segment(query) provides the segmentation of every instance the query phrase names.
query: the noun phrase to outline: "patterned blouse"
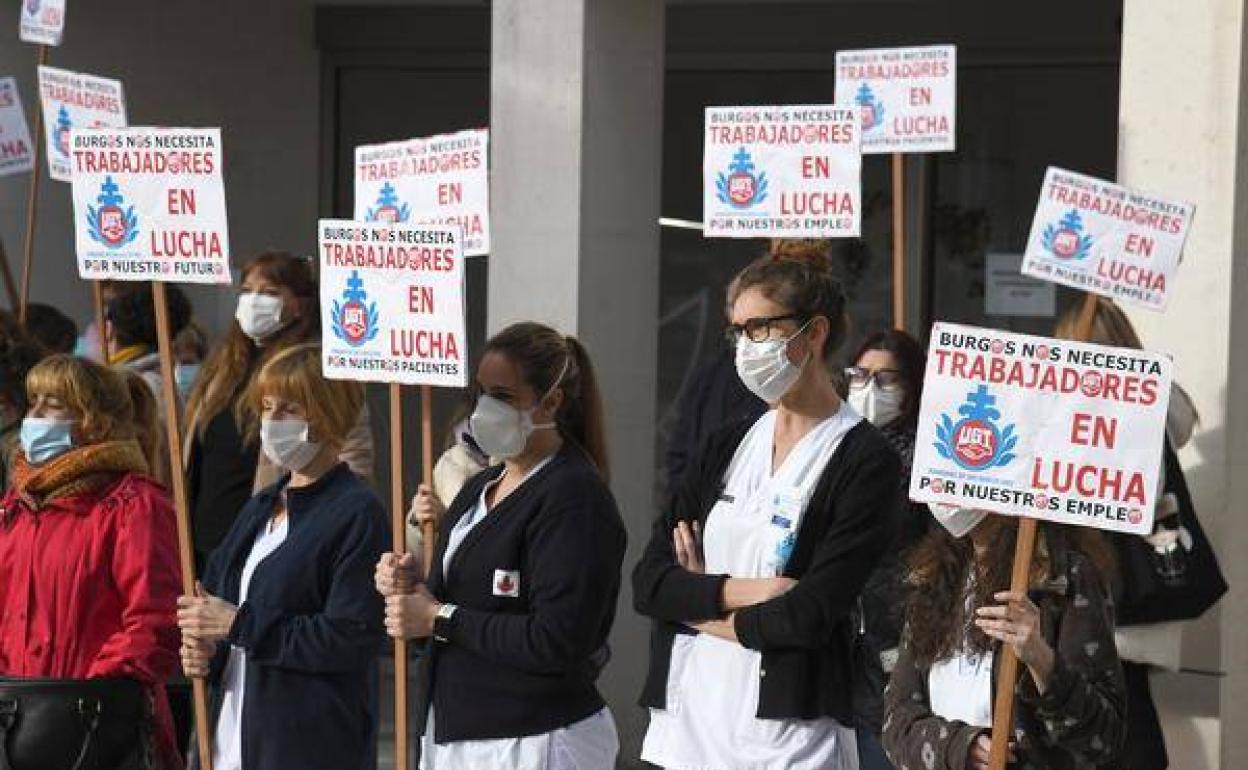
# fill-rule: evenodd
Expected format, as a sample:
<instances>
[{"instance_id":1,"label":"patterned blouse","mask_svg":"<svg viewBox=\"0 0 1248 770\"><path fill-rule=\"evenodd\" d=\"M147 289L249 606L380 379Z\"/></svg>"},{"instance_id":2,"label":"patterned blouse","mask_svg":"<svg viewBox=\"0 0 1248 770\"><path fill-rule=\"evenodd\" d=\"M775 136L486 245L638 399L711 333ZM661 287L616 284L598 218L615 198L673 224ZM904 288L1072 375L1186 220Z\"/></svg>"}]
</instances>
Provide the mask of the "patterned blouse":
<instances>
[{"instance_id":1,"label":"patterned blouse","mask_svg":"<svg viewBox=\"0 0 1248 770\"><path fill-rule=\"evenodd\" d=\"M1113 608L1102 575L1084 555L1071 549L1059 557L1057 548L1051 548L1055 570L1048 584L1031 592L1041 611L1043 633L1057 655L1047 691L1040 696L1025 666L1016 689L1015 728L1018 762L1010 766L1018 770L1082 770L1113 764L1125 740L1125 684L1113 637ZM964 770L970 748L983 729L934 715L929 706L928 670L918 666L905 640L886 692L882 742L897 770ZM999 661L999 645L994 648L994 695ZM912 600L923 601L921 593Z\"/></svg>"}]
</instances>

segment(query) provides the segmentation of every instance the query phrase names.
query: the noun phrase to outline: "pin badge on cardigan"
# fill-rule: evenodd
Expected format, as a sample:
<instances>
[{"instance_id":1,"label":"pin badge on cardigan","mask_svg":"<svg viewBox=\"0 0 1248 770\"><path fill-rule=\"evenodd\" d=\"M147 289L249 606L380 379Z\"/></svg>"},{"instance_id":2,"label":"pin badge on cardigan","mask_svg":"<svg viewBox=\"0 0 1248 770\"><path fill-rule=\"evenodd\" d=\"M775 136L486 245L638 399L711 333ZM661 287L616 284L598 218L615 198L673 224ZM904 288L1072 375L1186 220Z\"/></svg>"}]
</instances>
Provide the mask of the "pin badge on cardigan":
<instances>
[{"instance_id":1,"label":"pin badge on cardigan","mask_svg":"<svg viewBox=\"0 0 1248 770\"><path fill-rule=\"evenodd\" d=\"M493 595L498 596L516 598L519 596L520 584L520 574L519 570L495 570L493 584Z\"/></svg>"}]
</instances>

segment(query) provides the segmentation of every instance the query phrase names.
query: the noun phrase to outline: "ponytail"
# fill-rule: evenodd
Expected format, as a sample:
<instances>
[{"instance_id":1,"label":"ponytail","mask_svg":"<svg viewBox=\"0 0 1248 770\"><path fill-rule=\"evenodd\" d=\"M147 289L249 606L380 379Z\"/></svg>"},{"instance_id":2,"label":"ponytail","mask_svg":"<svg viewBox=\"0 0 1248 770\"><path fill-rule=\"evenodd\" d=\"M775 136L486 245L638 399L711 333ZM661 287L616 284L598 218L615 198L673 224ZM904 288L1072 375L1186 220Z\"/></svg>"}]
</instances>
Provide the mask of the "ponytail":
<instances>
[{"instance_id":1,"label":"ponytail","mask_svg":"<svg viewBox=\"0 0 1248 770\"><path fill-rule=\"evenodd\" d=\"M605 482L609 480L603 403L590 357L584 346L573 337L562 335L550 327L534 322L520 322L507 327L491 338L486 344L483 353L498 352L517 365L522 379L541 397L557 388L563 393L562 403L555 418L561 436L581 448L595 465Z\"/></svg>"},{"instance_id":2,"label":"ponytail","mask_svg":"<svg viewBox=\"0 0 1248 770\"><path fill-rule=\"evenodd\" d=\"M566 408L562 409L559 419L561 429L566 436L580 445L597 467L604 480L609 483L609 464L606 442L605 411L595 372L586 348L575 337L567 336L565 341L573 361L569 373L574 367L578 375L579 385L574 395L564 388Z\"/></svg>"},{"instance_id":3,"label":"ponytail","mask_svg":"<svg viewBox=\"0 0 1248 770\"><path fill-rule=\"evenodd\" d=\"M164 429L156 398L147 381L134 371L125 369L114 370L124 381L133 409L132 433L147 461L150 475L157 480L167 485L170 481L170 470L165 449L162 445L165 439Z\"/></svg>"}]
</instances>

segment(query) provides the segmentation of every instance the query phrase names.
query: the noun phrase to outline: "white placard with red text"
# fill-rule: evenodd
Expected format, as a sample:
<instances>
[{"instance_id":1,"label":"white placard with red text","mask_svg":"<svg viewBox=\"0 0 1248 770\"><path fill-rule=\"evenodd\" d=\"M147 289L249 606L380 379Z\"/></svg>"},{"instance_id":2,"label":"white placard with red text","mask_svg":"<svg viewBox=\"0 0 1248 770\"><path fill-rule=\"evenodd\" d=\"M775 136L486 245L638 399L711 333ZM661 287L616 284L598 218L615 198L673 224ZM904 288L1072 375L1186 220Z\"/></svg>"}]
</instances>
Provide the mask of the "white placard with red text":
<instances>
[{"instance_id":1,"label":"white placard with red text","mask_svg":"<svg viewBox=\"0 0 1248 770\"><path fill-rule=\"evenodd\" d=\"M71 166L69 136L71 130L77 128L118 128L126 126L127 122L123 88L120 81L40 65L38 73L49 173L53 179L66 182L71 181Z\"/></svg>"},{"instance_id":2,"label":"white placard with red text","mask_svg":"<svg viewBox=\"0 0 1248 770\"><path fill-rule=\"evenodd\" d=\"M58 47L62 41L65 21L66 0L20 0L19 38L24 42Z\"/></svg>"},{"instance_id":3,"label":"white placard with red text","mask_svg":"<svg viewBox=\"0 0 1248 770\"><path fill-rule=\"evenodd\" d=\"M1153 526L1173 368L1169 358L1144 351L1078 343L939 322L933 327L917 434L910 490L911 499L1122 532L1149 534Z\"/></svg>"},{"instance_id":4,"label":"white placard with red text","mask_svg":"<svg viewBox=\"0 0 1248 770\"><path fill-rule=\"evenodd\" d=\"M919 47L841 51L836 54L835 98L838 104L859 106L862 111L862 150L863 154L948 152L956 149L956 47L951 44Z\"/></svg>"},{"instance_id":5,"label":"white placard with red text","mask_svg":"<svg viewBox=\"0 0 1248 770\"><path fill-rule=\"evenodd\" d=\"M704 156L704 236L733 238L794 237L824 238L858 237L861 225L861 163L858 110L833 104L762 107L708 107L705 111Z\"/></svg>"},{"instance_id":6,"label":"white placard with red text","mask_svg":"<svg viewBox=\"0 0 1248 770\"><path fill-rule=\"evenodd\" d=\"M488 163L489 129L470 129L454 133L375 145L358 146L355 152L355 193L354 218L358 221L376 221L410 224L455 224L463 229L463 251L466 256L488 255L490 249Z\"/></svg>"},{"instance_id":7,"label":"white placard with red text","mask_svg":"<svg viewBox=\"0 0 1248 770\"><path fill-rule=\"evenodd\" d=\"M15 79L11 77L0 78L0 176L24 173L32 170L34 165L32 144Z\"/></svg>"},{"instance_id":8,"label":"white placard with red text","mask_svg":"<svg viewBox=\"0 0 1248 770\"><path fill-rule=\"evenodd\" d=\"M465 276L460 227L452 225L414 225L342 220L319 221L320 287L322 322L323 370L327 378L464 388L469 383L464 294Z\"/></svg>"},{"instance_id":9,"label":"white placard with red text","mask_svg":"<svg viewBox=\"0 0 1248 770\"><path fill-rule=\"evenodd\" d=\"M1048 167L1024 256L1022 273L1159 311L1166 307L1194 212L1194 205L1135 191L1106 181L1054 167Z\"/></svg>"},{"instance_id":10,"label":"white placard with red text","mask_svg":"<svg viewBox=\"0 0 1248 770\"><path fill-rule=\"evenodd\" d=\"M218 284L230 282L227 216L222 174L223 156L219 129L145 128L73 129L70 133L70 157L73 163L72 188L79 274L86 279Z\"/></svg>"}]
</instances>

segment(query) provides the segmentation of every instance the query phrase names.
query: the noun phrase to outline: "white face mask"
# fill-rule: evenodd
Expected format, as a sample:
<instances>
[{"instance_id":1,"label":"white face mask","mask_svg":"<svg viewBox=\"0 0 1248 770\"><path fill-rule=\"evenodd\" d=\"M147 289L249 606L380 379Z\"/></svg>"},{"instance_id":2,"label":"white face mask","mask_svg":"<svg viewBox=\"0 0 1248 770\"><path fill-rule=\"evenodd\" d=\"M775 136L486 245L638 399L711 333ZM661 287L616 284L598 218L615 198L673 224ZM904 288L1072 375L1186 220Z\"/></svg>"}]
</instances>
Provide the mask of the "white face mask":
<instances>
[{"instance_id":1,"label":"white face mask","mask_svg":"<svg viewBox=\"0 0 1248 770\"><path fill-rule=\"evenodd\" d=\"M768 404L775 404L781 399L799 378L803 367L810 357L809 353L802 365L794 365L788 358L788 344L802 333L811 321L807 322L788 338L755 342L742 335L737 342L735 365L738 374L745 387Z\"/></svg>"},{"instance_id":2,"label":"white face mask","mask_svg":"<svg viewBox=\"0 0 1248 770\"><path fill-rule=\"evenodd\" d=\"M969 508L939 504L929 504L929 509L935 519L955 538L964 537L988 516L988 512Z\"/></svg>"},{"instance_id":3,"label":"white face mask","mask_svg":"<svg viewBox=\"0 0 1248 770\"><path fill-rule=\"evenodd\" d=\"M532 419L534 409L520 410L492 396L482 394L470 419L472 435L479 447L491 458L506 459L517 456L524 451L529 437L535 430L555 428L555 423L535 424Z\"/></svg>"},{"instance_id":4,"label":"white face mask","mask_svg":"<svg viewBox=\"0 0 1248 770\"><path fill-rule=\"evenodd\" d=\"M529 437L534 431L557 428L556 423L534 424L532 416L538 405L526 410L521 410L487 394L482 394L478 399L475 409L469 420L469 427L473 440L488 457L506 460L521 454L527 445ZM536 403L541 404L559 387L570 366L570 358L565 360L562 370L549 390Z\"/></svg>"},{"instance_id":5,"label":"white face mask","mask_svg":"<svg viewBox=\"0 0 1248 770\"><path fill-rule=\"evenodd\" d=\"M271 462L293 472L297 472L303 469L314 460L319 453L322 445L309 439L309 427L307 421L302 419L289 419L275 420L264 417L261 422L260 438L263 451Z\"/></svg>"},{"instance_id":6,"label":"white face mask","mask_svg":"<svg viewBox=\"0 0 1248 770\"><path fill-rule=\"evenodd\" d=\"M848 401L852 408L876 427L884 427L900 416L903 391L899 388L888 390L880 387L873 379L866 387L852 388L848 395Z\"/></svg>"},{"instance_id":7,"label":"white face mask","mask_svg":"<svg viewBox=\"0 0 1248 770\"><path fill-rule=\"evenodd\" d=\"M265 340L285 324L282 315L283 303L281 298L252 292L247 292L239 295L237 308L235 317L244 333L254 341Z\"/></svg>"}]
</instances>

